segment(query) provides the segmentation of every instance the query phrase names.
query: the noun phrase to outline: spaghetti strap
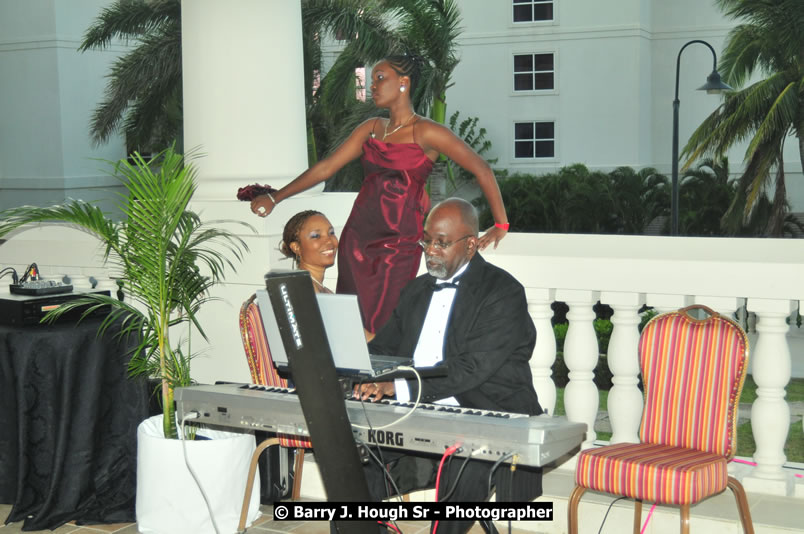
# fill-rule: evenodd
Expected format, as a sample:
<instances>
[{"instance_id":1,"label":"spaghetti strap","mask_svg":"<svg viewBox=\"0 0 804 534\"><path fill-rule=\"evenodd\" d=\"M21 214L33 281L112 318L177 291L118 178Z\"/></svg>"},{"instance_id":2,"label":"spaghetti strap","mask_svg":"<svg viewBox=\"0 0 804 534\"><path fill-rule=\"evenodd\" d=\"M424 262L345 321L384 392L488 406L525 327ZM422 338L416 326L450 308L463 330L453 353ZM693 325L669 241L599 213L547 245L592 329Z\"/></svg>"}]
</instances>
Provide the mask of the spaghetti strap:
<instances>
[{"instance_id":1,"label":"spaghetti strap","mask_svg":"<svg viewBox=\"0 0 804 534\"><path fill-rule=\"evenodd\" d=\"M419 121L419 117L417 114L417 117L412 124L412 134L413 142L421 147L421 145L417 142L416 137L416 125Z\"/></svg>"},{"instance_id":2,"label":"spaghetti strap","mask_svg":"<svg viewBox=\"0 0 804 534\"><path fill-rule=\"evenodd\" d=\"M376 135L375 130L377 122L380 120L380 117L376 117L371 130L370 134L372 138L376 138Z\"/></svg>"}]
</instances>

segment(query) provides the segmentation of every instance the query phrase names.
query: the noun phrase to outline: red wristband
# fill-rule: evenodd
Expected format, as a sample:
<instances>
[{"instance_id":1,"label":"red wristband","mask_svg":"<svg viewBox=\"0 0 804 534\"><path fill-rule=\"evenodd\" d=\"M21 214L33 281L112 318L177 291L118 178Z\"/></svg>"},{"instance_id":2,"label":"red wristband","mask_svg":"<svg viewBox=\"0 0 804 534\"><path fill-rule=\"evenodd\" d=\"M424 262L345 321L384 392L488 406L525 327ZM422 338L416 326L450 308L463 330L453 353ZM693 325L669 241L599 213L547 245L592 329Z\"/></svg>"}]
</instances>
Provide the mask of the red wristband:
<instances>
[{"instance_id":1,"label":"red wristband","mask_svg":"<svg viewBox=\"0 0 804 534\"><path fill-rule=\"evenodd\" d=\"M498 228L508 231L510 226L510 223L495 223L494 227Z\"/></svg>"}]
</instances>

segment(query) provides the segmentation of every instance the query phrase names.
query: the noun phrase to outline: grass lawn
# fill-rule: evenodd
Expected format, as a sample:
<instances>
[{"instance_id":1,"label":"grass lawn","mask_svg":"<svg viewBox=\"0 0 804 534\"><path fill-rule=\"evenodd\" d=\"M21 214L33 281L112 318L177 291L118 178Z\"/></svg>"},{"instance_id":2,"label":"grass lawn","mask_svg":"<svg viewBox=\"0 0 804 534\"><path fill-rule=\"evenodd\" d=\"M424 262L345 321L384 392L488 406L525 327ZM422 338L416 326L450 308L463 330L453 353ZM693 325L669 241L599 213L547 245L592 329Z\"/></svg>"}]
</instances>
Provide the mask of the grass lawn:
<instances>
[{"instance_id":1,"label":"grass lawn","mask_svg":"<svg viewBox=\"0 0 804 534\"><path fill-rule=\"evenodd\" d=\"M784 451L788 461L793 462L804 463L804 434L802 434L802 423L800 419L795 424L791 425ZM750 422L738 425L738 443L737 456L751 457L756 449ZM786 401L791 402L804 402L804 378L792 378L786 389ZM750 404L757 398L756 391L757 387L750 374L746 379L740 401L742 403ZM556 390L556 403L555 414L560 415L565 415L563 400L564 388ZM606 410L608 391L599 390L599 410ZM604 432L597 432L597 440L606 441L610 439L612 433Z\"/></svg>"}]
</instances>

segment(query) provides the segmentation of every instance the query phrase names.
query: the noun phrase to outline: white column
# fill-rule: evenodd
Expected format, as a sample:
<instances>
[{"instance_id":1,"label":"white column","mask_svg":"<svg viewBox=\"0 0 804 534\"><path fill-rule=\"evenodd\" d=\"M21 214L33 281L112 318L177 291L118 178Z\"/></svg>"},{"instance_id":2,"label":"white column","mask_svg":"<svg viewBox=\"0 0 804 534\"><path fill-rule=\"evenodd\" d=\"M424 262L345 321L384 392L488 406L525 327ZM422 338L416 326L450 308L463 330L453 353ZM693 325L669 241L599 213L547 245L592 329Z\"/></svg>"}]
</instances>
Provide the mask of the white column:
<instances>
[{"instance_id":1,"label":"white column","mask_svg":"<svg viewBox=\"0 0 804 534\"><path fill-rule=\"evenodd\" d=\"M790 300L756 299L748 300L748 310L756 313L758 318L756 329L758 333L757 345L752 352L753 361L752 376L757 385L757 398L752 405L751 416L752 431L756 444L756 450L753 458L757 465L750 476L743 480L747 489L786 495L789 491L789 476L781 469L786 460L784 449L790 423L790 410L785 398L785 388L791 377L791 354L785 337L789 328L785 320L794 308Z\"/></svg>"},{"instance_id":2,"label":"white column","mask_svg":"<svg viewBox=\"0 0 804 534\"><path fill-rule=\"evenodd\" d=\"M599 298L598 292L582 290L557 290L556 295L557 300L566 302L569 307L568 317L569 325L564 345L564 360L569 370L570 381L565 389L564 398L565 411L569 420L587 424L586 440L582 443L581 448L590 448L597 437L594 428L599 403L598 390L593 381L595 368L599 358L599 350L593 324L595 314L592 308Z\"/></svg>"},{"instance_id":3,"label":"white column","mask_svg":"<svg viewBox=\"0 0 804 534\"><path fill-rule=\"evenodd\" d=\"M638 433L643 407L643 395L638 386L640 369L638 358L639 330L640 317L638 311L645 301L645 296L639 293L601 292L601 301L611 306L615 312L612 318L613 328L608 348L607 359L608 365L613 375L613 386L608 395L607 408L613 431L610 443L626 442L639 443Z\"/></svg>"},{"instance_id":4,"label":"white column","mask_svg":"<svg viewBox=\"0 0 804 534\"><path fill-rule=\"evenodd\" d=\"M526 292L528 304L528 309L537 331L536 343L530 364L534 388L537 393L540 405L550 415L554 414L556 399L556 391L555 384L552 378L552 366L556 357L556 342L551 322L553 314L551 305L555 298L555 289L528 288Z\"/></svg>"},{"instance_id":5,"label":"white column","mask_svg":"<svg viewBox=\"0 0 804 534\"><path fill-rule=\"evenodd\" d=\"M196 150L204 156L195 160L199 173L199 189L195 199L235 200L236 188L257 181L278 188L307 168L307 155L300 0L267 1L263 0L238 0L230 3L217 0L184 0L182 4L182 48L185 151Z\"/></svg>"}]
</instances>

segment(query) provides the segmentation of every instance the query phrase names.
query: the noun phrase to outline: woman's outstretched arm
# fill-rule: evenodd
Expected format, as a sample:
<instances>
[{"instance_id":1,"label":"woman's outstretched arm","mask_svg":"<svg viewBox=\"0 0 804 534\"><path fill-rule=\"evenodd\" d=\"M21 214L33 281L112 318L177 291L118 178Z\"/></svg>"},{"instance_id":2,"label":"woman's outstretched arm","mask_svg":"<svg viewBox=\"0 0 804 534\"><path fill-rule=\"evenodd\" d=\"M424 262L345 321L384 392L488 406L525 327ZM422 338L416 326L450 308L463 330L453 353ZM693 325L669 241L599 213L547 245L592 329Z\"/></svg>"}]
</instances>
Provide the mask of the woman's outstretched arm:
<instances>
[{"instance_id":1,"label":"woman's outstretched arm","mask_svg":"<svg viewBox=\"0 0 804 534\"><path fill-rule=\"evenodd\" d=\"M301 174L292 181L271 195L262 195L255 198L251 203L251 211L262 218L269 215L277 203L289 197L306 190L323 181L328 179L347 164L362 154L362 146L371 132L375 119L369 119L358 126L350 135L332 154L321 160Z\"/></svg>"}]
</instances>

